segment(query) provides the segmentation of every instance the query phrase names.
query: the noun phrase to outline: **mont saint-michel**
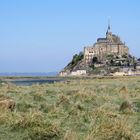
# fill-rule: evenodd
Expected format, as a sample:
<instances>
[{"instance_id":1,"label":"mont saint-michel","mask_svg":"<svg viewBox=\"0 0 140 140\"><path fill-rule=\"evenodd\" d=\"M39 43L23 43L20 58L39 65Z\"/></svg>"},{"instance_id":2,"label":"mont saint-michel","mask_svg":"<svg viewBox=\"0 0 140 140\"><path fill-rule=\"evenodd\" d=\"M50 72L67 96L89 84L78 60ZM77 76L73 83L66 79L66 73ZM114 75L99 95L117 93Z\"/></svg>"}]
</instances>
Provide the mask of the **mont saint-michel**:
<instances>
[{"instance_id":1,"label":"mont saint-michel","mask_svg":"<svg viewBox=\"0 0 140 140\"><path fill-rule=\"evenodd\" d=\"M122 42L121 39L110 31L110 25L109 25L106 33L106 37L104 38L98 38L96 43L92 46L86 47L84 49L84 59L85 63L90 64L92 64L93 58L97 57L96 58L100 61L104 61L107 56L108 55L112 54L121 55L128 55L129 53L129 48L125 45L126 44Z\"/></svg>"},{"instance_id":2,"label":"mont saint-michel","mask_svg":"<svg viewBox=\"0 0 140 140\"><path fill-rule=\"evenodd\" d=\"M110 24L109 24L104 38L98 38L96 42L93 45L89 46L85 46L82 52L79 53L74 55L72 61L58 74L61 76L69 76L88 75L125 75L140 74L139 70L140 68L139 64L140 64L139 60L136 57L132 56L127 45L123 42L119 36L113 33L112 33L111 29Z\"/></svg>"}]
</instances>

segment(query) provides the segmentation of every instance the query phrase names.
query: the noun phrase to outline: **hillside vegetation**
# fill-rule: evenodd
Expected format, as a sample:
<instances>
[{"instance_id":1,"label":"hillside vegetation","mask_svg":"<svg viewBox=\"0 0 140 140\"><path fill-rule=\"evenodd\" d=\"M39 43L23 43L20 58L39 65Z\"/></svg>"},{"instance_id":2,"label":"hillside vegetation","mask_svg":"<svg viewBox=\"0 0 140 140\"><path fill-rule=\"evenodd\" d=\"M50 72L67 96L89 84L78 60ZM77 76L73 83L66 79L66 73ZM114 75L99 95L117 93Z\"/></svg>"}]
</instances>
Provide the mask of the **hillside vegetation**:
<instances>
[{"instance_id":1,"label":"hillside vegetation","mask_svg":"<svg viewBox=\"0 0 140 140\"><path fill-rule=\"evenodd\" d=\"M72 59L71 62L59 73L64 72L66 72L68 76L73 71L82 70L86 70L88 76L89 75L110 75L112 73L123 71L123 67L126 71L126 69L130 69L133 70L137 68L135 67L139 64L139 60L136 58L130 55L123 55L113 54L109 54L106 56L104 56L102 60L100 60L96 57L93 57L91 63L85 63L84 56L83 52L78 53L80 54L75 54Z\"/></svg>"},{"instance_id":2,"label":"hillside vegetation","mask_svg":"<svg viewBox=\"0 0 140 140\"><path fill-rule=\"evenodd\" d=\"M27 86L17 86L10 84L0 83L0 101L5 100L13 100L15 103L15 107L12 111L6 108L0 108L0 140L140 140L140 77L124 77L120 78L111 78L91 79L93 78L85 79L72 79L67 82L62 81L58 83Z\"/></svg>"},{"instance_id":3,"label":"hillside vegetation","mask_svg":"<svg viewBox=\"0 0 140 140\"><path fill-rule=\"evenodd\" d=\"M75 54L72 59L70 63L64 68L66 70L73 71L75 67L79 65L79 63L83 60L84 56L84 55L81 51L79 54ZM81 67L81 66L80 65L80 67Z\"/></svg>"}]
</instances>

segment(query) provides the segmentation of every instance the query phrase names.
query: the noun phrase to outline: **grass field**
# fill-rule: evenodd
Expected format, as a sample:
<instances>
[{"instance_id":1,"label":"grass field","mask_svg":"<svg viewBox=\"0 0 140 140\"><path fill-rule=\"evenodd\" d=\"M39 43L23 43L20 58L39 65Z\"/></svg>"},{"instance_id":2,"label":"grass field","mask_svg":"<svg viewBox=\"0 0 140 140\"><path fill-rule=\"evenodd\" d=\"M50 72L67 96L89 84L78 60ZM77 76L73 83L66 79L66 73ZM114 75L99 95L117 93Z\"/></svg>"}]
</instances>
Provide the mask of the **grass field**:
<instances>
[{"instance_id":1,"label":"grass field","mask_svg":"<svg viewBox=\"0 0 140 140\"><path fill-rule=\"evenodd\" d=\"M0 108L0 140L140 140L140 77L124 77L120 78L82 79L73 79L68 82L62 82L51 84L47 84L27 86L17 86L10 84L0 84L0 101L6 99L13 99L16 104L14 111L9 110L4 108Z\"/></svg>"}]
</instances>

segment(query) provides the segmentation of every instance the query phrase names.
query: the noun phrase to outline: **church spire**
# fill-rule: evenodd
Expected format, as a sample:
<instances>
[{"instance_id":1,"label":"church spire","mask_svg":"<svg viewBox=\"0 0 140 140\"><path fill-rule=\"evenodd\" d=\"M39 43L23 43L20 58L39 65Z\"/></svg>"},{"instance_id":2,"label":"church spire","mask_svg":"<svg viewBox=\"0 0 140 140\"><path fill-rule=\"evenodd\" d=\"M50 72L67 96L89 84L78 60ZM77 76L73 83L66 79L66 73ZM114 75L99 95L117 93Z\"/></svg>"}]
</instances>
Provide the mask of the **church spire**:
<instances>
[{"instance_id":1,"label":"church spire","mask_svg":"<svg viewBox=\"0 0 140 140\"><path fill-rule=\"evenodd\" d=\"M110 32L111 27L110 26L110 20L108 20L108 26L107 30L106 35Z\"/></svg>"},{"instance_id":2,"label":"church spire","mask_svg":"<svg viewBox=\"0 0 140 140\"><path fill-rule=\"evenodd\" d=\"M108 31L111 29L110 24L110 20L108 20Z\"/></svg>"}]
</instances>

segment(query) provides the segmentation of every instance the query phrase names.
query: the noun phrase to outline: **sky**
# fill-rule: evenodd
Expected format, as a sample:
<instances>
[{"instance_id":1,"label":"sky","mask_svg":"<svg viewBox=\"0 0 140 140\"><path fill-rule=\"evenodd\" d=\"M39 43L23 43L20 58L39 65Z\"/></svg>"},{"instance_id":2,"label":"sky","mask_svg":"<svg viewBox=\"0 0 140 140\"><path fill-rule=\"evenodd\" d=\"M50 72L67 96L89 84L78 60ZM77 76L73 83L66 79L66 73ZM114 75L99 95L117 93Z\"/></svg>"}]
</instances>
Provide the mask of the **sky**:
<instances>
[{"instance_id":1,"label":"sky","mask_svg":"<svg viewBox=\"0 0 140 140\"><path fill-rule=\"evenodd\" d=\"M140 7L140 0L0 0L0 72L46 72L59 71L65 67L69 62L72 58L74 54L78 53L83 50L84 47L91 45L95 43L98 37L105 37L106 32L108 23L108 19L110 19L111 29L113 33L119 35L129 48L131 54L139 58L140 56Z\"/></svg>"}]
</instances>

